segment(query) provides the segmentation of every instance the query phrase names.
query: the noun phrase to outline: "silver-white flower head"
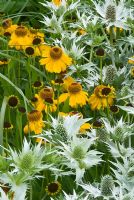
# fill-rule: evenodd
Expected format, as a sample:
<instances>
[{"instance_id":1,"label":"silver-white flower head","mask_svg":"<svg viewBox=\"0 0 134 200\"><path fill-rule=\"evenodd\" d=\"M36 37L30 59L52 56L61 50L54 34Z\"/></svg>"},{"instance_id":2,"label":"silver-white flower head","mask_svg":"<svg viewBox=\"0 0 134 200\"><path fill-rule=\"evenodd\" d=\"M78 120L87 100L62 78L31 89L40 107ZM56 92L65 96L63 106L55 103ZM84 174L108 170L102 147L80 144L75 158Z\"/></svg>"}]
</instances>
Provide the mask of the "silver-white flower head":
<instances>
[{"instance_id":1,"label":"silver-white flower head","mask_svg":"<svg viewBox=\"0 0 134 200\"><path fill-rule=\"evenodd\" d=\"M78 134L81 126L82 125L86 122L90 120L92 118L84 118L86 119L80 118L80 117L77 113L76 115L70 116L69 115L64 117L63 118L63 123L62 121L63 126L65 129L66 130L68 139L70 139ZM56 129L56 128L60 121L60 117L59 117L56 119L51 116L52 120L52 123L51 124L54 129Z\"/></svg>"},{"instance_id":2,"label":"silver-white flower head","mask_svg":"<svg viewBox=\"0 0 134 200\"><path fill-rule=\"evenodd\" d=\"M60 33L64 30L62 30L62 25L64 21L63 19L63 15L59 16L61 17L56 17L55 13L53 11L53 13L52 17L48 17L44 15L43 16L43 20L39 22L42 22L45 26L44 30L48 32L59 34Z\"/></svg>"},{"instance_id":3,"label":"silver-white flower head","mask_svg":"<svg viewBox=\"0 0 134 200\"><path fill-rule=\"evenodd\" d=\"M121 1L117 4L114 0L104 0L106 1L102 4L96 3L94 0L93 2L95 6L97 12L101 17L103 23L107 23L105 24L109 27L113 26L118 27L120 27L124 29L129 29L129 28L126 23L127 21L127 19L130 14L130 10L125 7L125 5L124 0L119 0Z\"/></svg>"},{"instance_id":4,"label":"silver-white flower head","mask_svg":"<svg viewBox=\"0 0 134 200\"><path fill-rule=\"evenodd\" d=\"M71 169L75 170L76 180L77 183L82 181L83 175L84 177L85 170L93 166L98 164L102 161L101 158L101 153L95 150L90 150L90 146L95 143L94 142L96 138L89 139L85 138L83 138L73 137L69 144L68 145L62 142L60 142L61 146L58 147L58 154L63 156L65 159L64 164Z\"/></svg>"},{"instance_id":5,"label":"silver-white flower head","mask_svg":"<svg viewBox=\"0 0 134 200\"><path fill-rule=\"evenodd\" d=\"M24 175L27 175L27 179L29 177L35 177L37 173L38 173L42 170L48 168L49 166L51 170L51 165L46 165L48 164L43 163L43 160L44 156L48 154L48 151L47 153L45 148L44 150L41 146L41 143L35 146L32 146L30 142L29 142L25 139L24 138L23 148L22 146L22 151L18 152L14 150L10 147L10 158L12 161L11 166L14 167L14 171L19 172L17 173L23 172Z\"/></svg>"},{"instance_id":6,"label":"silver-white flower head","mask_svg":"<svg viewBox=\"0 0 134 200\"><path fill-rule=\"evenodd\" d=\"M1 175L0 176L1 183L2 181L4 184L8 184L11 188L11 191L14 192L14 200L25 200L26 194L27 188L28 190L28 185L25 183L23 182L27 181L27 177L21 174L17 174L12 171L12 172L4 173ZM4 199L1 198L1 200L9 200L5 198L6 199L2 198ZM3 193L2 195L4 195Z\"/></svg>"}]
</instances>

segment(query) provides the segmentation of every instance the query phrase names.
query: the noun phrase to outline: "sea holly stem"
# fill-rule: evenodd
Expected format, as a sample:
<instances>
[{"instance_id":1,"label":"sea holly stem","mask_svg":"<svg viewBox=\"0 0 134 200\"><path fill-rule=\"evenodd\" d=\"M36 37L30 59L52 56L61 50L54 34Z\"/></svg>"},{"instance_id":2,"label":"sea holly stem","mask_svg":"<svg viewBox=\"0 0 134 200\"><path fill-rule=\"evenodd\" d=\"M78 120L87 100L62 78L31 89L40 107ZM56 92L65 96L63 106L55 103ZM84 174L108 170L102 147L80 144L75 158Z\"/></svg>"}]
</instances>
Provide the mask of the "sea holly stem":
<instances>
[{"instance_id":1,"label":"sea holly stem","mask_svg":"<svg viewBox=\"0 0 134 200\"><path fill-rule=\"evenodd\" d=\"M113 46L114 34L114 27L112 25L110 28L110 42L111 46Z\"/></svg>"}]
</instances>

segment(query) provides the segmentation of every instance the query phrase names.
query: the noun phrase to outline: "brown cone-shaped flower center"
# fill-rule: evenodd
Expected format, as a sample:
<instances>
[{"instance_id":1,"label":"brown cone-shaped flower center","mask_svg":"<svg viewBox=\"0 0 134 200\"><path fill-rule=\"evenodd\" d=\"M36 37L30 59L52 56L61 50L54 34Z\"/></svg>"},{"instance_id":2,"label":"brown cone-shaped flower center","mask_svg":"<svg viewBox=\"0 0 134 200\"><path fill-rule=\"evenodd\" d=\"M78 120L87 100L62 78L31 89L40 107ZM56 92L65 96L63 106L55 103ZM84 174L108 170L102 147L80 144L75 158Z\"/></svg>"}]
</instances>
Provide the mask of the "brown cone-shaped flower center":
<instances>
[{"instance_id":1,"label":"brown cone-shaped flower center","mask_svg":"<svg viewBox=\"0 0 134 200\"><path fill-rule=\"evenodd\" d=\"M101 121L97 120L93 122L93 128L99 128L103 127L103 125Z\"/></svg>"},{"instance_id":2,"label":"brown cone-shaped flower center","mask_svg":"<svg viewBox=\"0 0 134 200\"><path fill-rule=\"evenodd\" d=\"M102 89L101 94L105 96L108 96L111 91L111 89L107 87L106 87Z\"/></svg>"},{"instance_id":3,"label":"brown cone-shaped flower center","mask_svg":"<svg viewBox=\"0 0 134 200\"><path fill-rule=\"evenodd\" d=\"M34 38L32 43L34 44L32 45L37 45L41 44L41 39L39 38Z\"/></svg>"},{"instance_id":4,"label":"brown cone-shaped flower center","mask_svg":"<svg viewBox=\"0 0 134 200\"><path fill-rule=\"evenodd\" d=\"M26 54L31 56L32 55L34 54L34 49L31 47L27 47L25 50Z\"/></svg>"},{"instance_id":5,"label":"brown cone-shaped flower center","mask_svg":"<svg viewBox=\"0 0 134 200\"><path fill-rule=\"evenodd\" d=\"M9 122L4 122L4 129L11 129L12 128L12 124Z\"/></svg>"},{"instance_id":6,"label":"brown cone-shaped flower center","mask_svg":"<svg viewBox=\"0 0 134 200\"><path fill-rule=\"evenodd\" d=\"M37 97L33 97L31 100L32 103L34 103L38 101L38 98Z\"/></svg>"},{"instance_id":7,"label":"brown cone-shaped flower center","mask_svg":"<svg viewBox=\"0 0 134 200\"><path fill-rule=\"evenodd\" d=\"M51 193L56 193L58 191L59 187L59 185L55 182L51 183L48 185L48 191Z\"/></svg>"},{"instance_id":8,"label":"brown cone-shaped flower center","mask_svg":"<svg viewBox=\"0 0 134 200\"><path fill-rule=\"evenodd\" d=\"M2 27L5 29L9 28L12 24L12 20L11 19L7 19L2 22Z\"/></svg>"},{"instance_id":9,"label":"brown cone-shaped flower center","mask_svg":"<svg viewBox=\"0 0 134 200\"><path fill-rule=\"evenodd\" d=\"M46 98L45 101L46 103L53 104L53 99L51 98Z\"/></svg>"},{"instance_id":10,"label":"brown cone-shaped flower center","mask_svg":"<svg viewBox=\"0 0 134 200\"><path fill-rule=\"evenodd\" d=\"M46 100L48 98L52 99L53 97L53 90L50 88L44 88L40 91L39 95L42 99Z\"/></svg>"},{"instance_id":11,"label":"brown cone-shaped flower center","mask_svg":"<svg viewBox=\"0 0 134 200\"><path fill-rule=\"evenodd\" d=\"M11 33L7 31L7 32L4 33L4 36L9 37L11 36Z\"/></svg>"},{"instance_id":12,"label":"brown cone-shaped flower center","mask_svg":"<svg viewBox=\"0 0 134 200\"><path fill-rule=\"evenodd\" d=\"M55 80L55 83L60 84L64 83L62 79L58 78Z\"/></svg>"},{"instance_id":13,"label":"brown cone-shaped flower center","mask_svg":"<svg viewBox=\"0 0 134 200\"><path fill-rule=\"evenodd\" d=\"M110 109L113 113L117 113L119 110L119 108L117 106L113 105L109 107L111 108Z\"/></svg>"},{"instance_id":14,"label":"brown cone-shaped flower center","mask_svg":"<svg viewBox=\"0 0 134 200\"><path fill-rule=\"evenodd\" d=\"M18 111L23 114L27 111L26 110L25 107L21 106L19 108L18 106Z\"/></svg>"},{"instance_id":15,"label":"brown cone-shaped flower center","mask_svg":"<svg viewBox=\"0 0 134 200\"><path fill-rule=\"evenodd\" d=\"M15 33L18 37L23 37L27 35L27 30L24 26L20 26L16 28Z\"/></svg>"},{"instance_id":16,"label":"brown cone-shaped flower center","mask_svg":"<svg viewBox=\"0 0 134 200\"><path fill-rule=\"evenodd\" d=\"M71 83L73 84L69 85L68 90L71 94L75 94L79 93L82 89L81 85L78 83Z\"/></svg>"},{"instance_id":17,"label":"brown cone-shaped flower center","mask_svg":"<svg viewBox=\"0 0 134 200\"><path fill-rule=\"evenodd\" d=\"M28 119L30 122L37 121L41 120L42 116L42 113L41 112L37 110L34 110L28 113Z\"/></svg>"},{"instance_id":18,"label":"brown cone-shaped flower center","mask_svg":"<svg viewBox=\"0 0 134 200\"><path fill-rule=\"evenodd\" d=\"M62 49L59 47L52 47L50 51L50 55L52 59L57 59L61 58L62 54Z\"/></svg>"},{"instance_id":19,"label":"brown cone-shaped flower center","mask_svg":"<svg viewBox=\"0 0 134 200\"><path fill-rule=\"evenodd\" d=\"M19 102L18 97L14 96L10 96L8 100L8 104L9 106L14 108L15 107L17 106Z\"/></svg>"},{"instance_id":20,"label":"brown cone-shaped flower center","mask_svg":"<svg viewBox=\"0 0 134 200\"><path fill-rule=\"evenodd\" d=\"M38 88L42 86L42 82L38 81L36 81L33 83L33 87Z\"/></svg>"}]
</instances>

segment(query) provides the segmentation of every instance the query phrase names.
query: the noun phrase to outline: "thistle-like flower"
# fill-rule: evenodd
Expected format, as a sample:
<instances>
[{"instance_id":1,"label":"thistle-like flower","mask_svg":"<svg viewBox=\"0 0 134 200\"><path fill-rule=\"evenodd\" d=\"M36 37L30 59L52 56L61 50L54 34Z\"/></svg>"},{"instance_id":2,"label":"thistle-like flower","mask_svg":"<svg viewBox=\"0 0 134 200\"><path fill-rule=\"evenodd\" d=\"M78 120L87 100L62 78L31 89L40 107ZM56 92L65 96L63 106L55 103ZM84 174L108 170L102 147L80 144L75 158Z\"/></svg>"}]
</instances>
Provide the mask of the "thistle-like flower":
<instances>
[{"instance_id":1,"label":"thistle-like flower","mask_svg":"<svg viewBox=\"0 0 134 200\"><path fill-rule=\"evenodd\" d=\"M112 192L114 185L113 179L110 175L106 175L102 178L101 185L101 194L104 196L112 196Z\"/></svg>"},{"instance_id":2,"label":"thistle-like flower","mask_svg":"<svg viewBox=\"0 0 134 200\"><path fill-rule=\"evenodd\" d=\"M104 0L106 1L102 5L93 1L94 4L97 12L101 17L103 23L104 23L109 27L113 26L118 27L125 29L128 29L128 27L126 23L127 22L127 18L128 18L130 14L130 10L126 8L124 1L125 0L119 0L121 1L117 4L114 0L110 1L112 0Z\"/></svg>"},{"instance_id":3,"label":"thistle-like flower","mask_svg":"<svg viewBox=\"0 0 134 200\"><path fill-rule=\"evenodd\" d=\"M19 152L15 151L10 147L10 158L12 161L11 166L13 166L14 167L16 172L22 172L28 176L26 177L35 177L37 173L38 173L42 170L47 169L49 168L51 171L51 166L53 165L48 165L44 163L43 162L43 158L49 153L46 150L41 147L41 143L40 142L37 146L31 147L30 148L31 144L30 142L29 144L25 138L24 141L22 151ZM54 171L54 168L53 169Z\"/></svg>"},{"instance_id":4,"label":"thistle-like flower","mask_svg":"<svg viewBox=\"0 0 134 200\"><path fill-rule=\"evenodd\" d=\"M94 150L90 150L91 145L94 144L95 140L95 138L90 139L84 138L79 138L74 136L68 145L60 141L61 146L58 147L58 154L63 156L63 157L65 160L63 164L67 166L69 168L74 170L76 172L74 173L76 176L76 183L81 182L84 175L85 171L95 165L99 164L102 160L101 158L102 154L98 151Z\"/></svg>"}]
</instances>

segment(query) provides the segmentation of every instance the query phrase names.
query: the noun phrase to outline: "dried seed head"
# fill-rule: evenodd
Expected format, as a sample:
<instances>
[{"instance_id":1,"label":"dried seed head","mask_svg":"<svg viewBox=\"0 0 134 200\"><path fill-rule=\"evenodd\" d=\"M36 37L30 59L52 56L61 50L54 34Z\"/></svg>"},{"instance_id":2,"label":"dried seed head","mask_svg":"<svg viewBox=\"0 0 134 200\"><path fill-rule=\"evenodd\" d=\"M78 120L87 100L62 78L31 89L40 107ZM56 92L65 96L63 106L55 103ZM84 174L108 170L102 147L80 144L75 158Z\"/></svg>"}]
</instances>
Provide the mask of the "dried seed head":
<instances>
[{"instance_id":1,"label":"dried seed head","mask_svg":"<svg viewBox=\"0 0 134 200\"><path fill-rule=\"evenodd\" d=\"M116 68L110 65L110 66L107 67L106 72L106 76L105 80L107 84L111 84L114 80L117 73L117 72Z\"/></svg>"},{"instance_id":2,"label":"dried seed head","mask_svg":"<svg viewBox=\"0 0 134 200\"><path fill-rule=\"evenodd\" d=\"M101 194L105 196L111 196L112 194L112 190L114 186L113 178L109 175L106 175L102 178L101 183Z\"/></svg>"}]
</instances>

